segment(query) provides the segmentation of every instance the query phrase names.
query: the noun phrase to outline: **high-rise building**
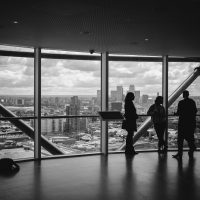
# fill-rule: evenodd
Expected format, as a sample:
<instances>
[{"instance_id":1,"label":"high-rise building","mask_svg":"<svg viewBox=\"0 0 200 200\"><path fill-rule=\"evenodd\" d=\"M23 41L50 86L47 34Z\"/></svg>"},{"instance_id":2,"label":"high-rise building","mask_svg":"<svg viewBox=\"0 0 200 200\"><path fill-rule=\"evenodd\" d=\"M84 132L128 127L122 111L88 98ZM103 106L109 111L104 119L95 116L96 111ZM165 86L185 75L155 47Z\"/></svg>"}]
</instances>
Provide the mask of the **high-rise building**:
<instances>
[{"instance_id":1,"label":"high-rise building","mask_svg":"<svg viewBox=\"0 0 200 200\"><path fill-rule=\"evenodd\" d=\"M121 86L117 86L117 101L123 101L123 87Z\"/></svg>"},{"instance_id":2,"label":"high-rise building","mask_svg":"<svg viewBox=\"0 0 200 200\"><path fill-rule=\"evenodd\" d=\"M16 100L16 105L18 105L19 106L24 105L24 99L19 98L17 99Z\"/></svg>"},{"instance_id":3,"label":"high-rise building","mask_svg":"<svg viewBox=\"0 0 200 200\"><path fill-rule=\"evenodd\" d=\"M142 95L142 104L144 104L148 103L148 95L144 95L146 94Z\"/></svg>"},{"instance_id":4,"label":"high-rise building","mask_svg":"<svg viewBox=\"0 0 200 200\"><path fill-rule=\"evenodd\" d=\"M69 106L66 106L66 115L72 115L79 116L80 114L80 102L78 98L78 96L73 96L72 98L71 96L71 101ZM67 118L66 120L65 131L70 134L73 133L78 133L80 129L80 120L77 116L77 118Z\"/></svg>"},{"instance_id":5,"label":"high-rise building","mask_svg":"<svg viewBox=\"0 0 200 200\"><path fill-rule=\"evenodd\" d=\"M133 92L134 94L135 90L135 86L134 85L130 85L129 88L129 92Z\"/></svg>"},{"instance_id":6,"label":"high-rise building","mask_svg":"<svg viewBox=\"0 0 200 200\"><path fill-rule=\"evenodd\" d=\"M137 90L134 91L135 97L135 102L138 103L140 102L140 91L139 90L135 91Z\"/></svg>"},{"instance_id":7,"label":"high-rise building","mask_svg":"<svg viewBox=\"0 0 200 200\"><path fill-rule=\"evenodd\" d=\"M117 101L117 91L113 90L111 92L111 100L112 102Z\"/></svg>"},{"instance_id":8,"label":"high-rise building","mask_svg":"<svg viewBox=\"0 0 200 200\"><path fill-rule=\"evenodd\" d=\"M121 113L122 107L122 102L111 102L111 110L114 111L120 111Z\"/></svg>"},{"instance_id":9,"label":"high-rise building","mask_svg":"<svg viewBox=\"0 0 200 200\"><path fill-rule=\"evenodd\" d=\"M101 106L101 90L97 90L97 105L100 106Z\"/></svg>"},{"instance_id":10,"label":"high-rise building","mask_svg":"<svg viewBox=\"0 0 200 200\"><path fill-rule=\"evenodd\" d=\"M64 127L64 132L67 136L70 132L70 118L66 118L65 129ZM69 116L71 112L70 110L70 106L68 103L66 106L66 116Z\"/></svg>"}]
</instances>

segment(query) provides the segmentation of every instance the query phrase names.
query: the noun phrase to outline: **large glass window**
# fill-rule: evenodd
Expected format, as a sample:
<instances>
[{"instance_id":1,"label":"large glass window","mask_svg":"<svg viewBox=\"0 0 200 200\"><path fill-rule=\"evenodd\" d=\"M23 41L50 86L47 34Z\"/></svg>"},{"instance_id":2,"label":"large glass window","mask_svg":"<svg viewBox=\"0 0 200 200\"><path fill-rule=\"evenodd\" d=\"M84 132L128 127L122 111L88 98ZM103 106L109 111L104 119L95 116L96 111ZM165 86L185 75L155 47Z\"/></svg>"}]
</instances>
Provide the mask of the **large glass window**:
<instances>
[{"instance_id":1,"label":"large glass window","mask_svg":"<svg viewBox=\"0 0 200 200\"><path fill-rule=\"evenodd\" d=\"M135 93L135 98L134 102L139 118L137 121L138 128L147 118L146 115L148 108L153 104L155 99L157 95L162 95L162 62L120 62L110 61L109 64L109 110L115 111L120 111L124 114L124 98L128 91ZM109 122L109 150L111 151L120 149L120 146L124 144L126 135L126 131L121 129L121 122ZM143 135L135 145L136 149L148 149L152 148L154 149L157 144L157 138L154 129L151 127L149 127L148 131Z\"/></svg>"},{"instance_id":2,"label":"large glass window","mask_svg":"<svg viewBox=\"0 0 200 200\"><path fill-rule=\"evenodd\" d=\"M169 62L169 96L192 74L193 74L195 67L198 67L200 63L192 62ZM169 114L168 121L168 144L169 148L177 148L177 144L178 124L178 117L173 115L177 110L178 103L182 98L182 93L177 100L170 106L168 110ZM186 89L188 90L190 94L190 98L191 98L195 101L197 106L198 112L197 114L200 114L200 91L200 79L198 76L197 79ZM200 135L200 131L199 116L197 116L197 127L195 131L195 142L197 145L197 147L200 147L199 142ZM185 147L188 147L186 142L184 143Z\"/></svg>"},{"instance_id":3,"label":"large glass window","mask_svg":"<svg viewBox=\"0 0 200 200\"><path fill-rule=\"evenodd\" d=\"M42 135L48 138L48 140L52 142L59 148L63 150L67 154L78 154L94 152L100 152L100 121L96 114L100 109L100 61L52 59L42 59L42 103L41 101L42 108L41 112L42 117L47 117L42 119ZM61 118L56 118L56 116L61 116Z\"/></svg>"},{"instance_id":4,"label":"large glass window","mask_svg":"<svg viewBox=\"0 0 200 200\"><path fill-rule=\"evenodd\" d=\"M0 117L34 117L34 62L33 58L19 57L4 56L0 56ZM8 157L16 159L33 157L34 153L34 141L30 138L34 138L34 119L23 119L22 126L19 119L11 120L10 121L0 120L0 157ZM24 132L23 126L29 127L31 131L28 133ZM14 49L7 46L7 50ZM28 134L31 132L31 135Z\"/></svg>"}]
</instances>

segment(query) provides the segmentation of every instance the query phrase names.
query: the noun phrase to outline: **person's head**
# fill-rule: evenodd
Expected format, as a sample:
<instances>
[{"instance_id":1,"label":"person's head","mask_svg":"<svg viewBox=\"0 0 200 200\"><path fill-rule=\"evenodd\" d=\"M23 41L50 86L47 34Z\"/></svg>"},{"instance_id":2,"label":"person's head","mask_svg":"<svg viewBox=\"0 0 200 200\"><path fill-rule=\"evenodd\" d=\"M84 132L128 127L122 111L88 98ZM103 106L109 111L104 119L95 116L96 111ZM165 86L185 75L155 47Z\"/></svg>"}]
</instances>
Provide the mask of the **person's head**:
<instances>
[{"instance_id":1,"label":"person's head","mask_svg":"<svg viewBox=\"0 0 200 200\"><path fill-rule=\"evenodd\" d=\"M125 101L133 101L135 97L134 93L130 92L129 92L126 94Z\"/></svg>"},{"instance_id":2,"label":"person's head","mask_svg":"<svg viewBox=\"0 0 200 200\"><path fill-rule=\"evenodd\" d=\"M184 92L183 90L183 97L184 99L189 97L189 91L185 90Z\"/></svg>"},{"instance_id":3,"label":"person's head","mask_svg":"<svg viewBox=\"0 0 200 200\"><path fill-rule=\"evenodd\" d=\"M163 97L161 96L157 96L155 100L155 103L158 104L163 104Z\"/></svg>"}]
</instances>

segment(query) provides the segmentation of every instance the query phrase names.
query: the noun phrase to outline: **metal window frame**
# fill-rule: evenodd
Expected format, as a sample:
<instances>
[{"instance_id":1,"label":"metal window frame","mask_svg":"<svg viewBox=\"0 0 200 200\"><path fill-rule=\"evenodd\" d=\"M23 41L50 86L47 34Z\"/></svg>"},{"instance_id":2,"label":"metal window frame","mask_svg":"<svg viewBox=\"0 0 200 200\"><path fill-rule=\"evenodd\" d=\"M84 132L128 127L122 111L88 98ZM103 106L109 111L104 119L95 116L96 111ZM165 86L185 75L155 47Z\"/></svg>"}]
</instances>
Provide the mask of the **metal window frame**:
<instances>
[{"instance_id":1,"label":"metal window frame","mask_svg":"<svg viewBox=\"0 0 200 200\"><path fill-rule=\"evenodd\" d=\"M108 81L109 76L108 63L108 52L105 52L101 54L101 111L108 111L108 100L109 102L108 93L109 86ZM101 119L101 151L104 155L108 155L108 122L106 121L102 121Z\"/></svg>"},{"instance_id":2,"label":"metal window frame","mask_svg":"<svg viewBox=\"0 0 200 200\"><path fill-rule=\"evenodd\" d=\"M34 130L35 134L34 147L34 158L38 160L41 160L41 48L37 47L39 48L34 48L34 116L36 117L34 120Z\"/></svg>"},{"instance_id":3,"label":"metal window frame","mask_svg":"<svg viewBox=\"0 0 200 200\"><path fill-rule=\"evenodd\" d=\"M109 66L109 61L117 61L121 62L125 61L130 62L163 62L162 75L162 90L166 107L167 103L168 91L168 66L169 62L200 62L200 57L180 57L160 56L156 57L126 56L109 56L108 52L101 53L101 56L79 55L63 54L41 53L41 48L34 48L34 53L30 52L26 52L8 51L0 50L0 56L25 57L30 58L34 58L34 97L35 101L34 102L35 116L31 117L17 117L16 119L20 118L21 119L35 119L35 132L36 132L34 144L35 144L34 157L36 159L41 159L41 143L40 139L41 135L41 119L46 118L66 118L66 116L50 116L42 117L41 114L41 58L52 59L89 60L90 61L94 60L101 61L101 95L102 93L101 101L102 99L101 106L101 110L104 111L108 110L108 91L109 87L108 82L109 76L108 72ZM101 142L101 152L106 155L108 154L108 126L107 122L101 122L102 133ZM90 116L68 116L71 117L92 117ZM5 120L9 118L0 118L0 120ZM167 140L167 134L166 137Z\"/></svg>"}]
</instances>

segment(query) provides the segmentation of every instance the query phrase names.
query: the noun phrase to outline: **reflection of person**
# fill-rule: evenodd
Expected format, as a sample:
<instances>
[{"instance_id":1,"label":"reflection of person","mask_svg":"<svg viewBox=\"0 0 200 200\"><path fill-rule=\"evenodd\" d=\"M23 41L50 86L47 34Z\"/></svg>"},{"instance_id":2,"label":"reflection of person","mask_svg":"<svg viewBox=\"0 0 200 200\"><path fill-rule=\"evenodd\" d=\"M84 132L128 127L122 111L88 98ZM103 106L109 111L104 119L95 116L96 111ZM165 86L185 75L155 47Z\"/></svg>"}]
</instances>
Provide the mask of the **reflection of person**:
<instances>
[{"instance_id":1,"label":"reflection of person","mask_svg":"<svg viewBox=\"0 0 200 200\"><path fill-rule=\"evenodd\" d=\"M124 113L125 120L123 121L122 128L123 128L127 131L126 144L125 153L127 154L131 154L133 155L138 153L136 152L133 146L133 137L134 131L137 131L136 118L137 120L138 116L136 112L136 109L132 101L133 101L135 97L133 92L128 92L125 98L125 115Z\"/></svg>"},{"instance_id":2,"label":"reflection of person","mask_svg":"<svg viewBox=\"0 0 200 200\"><path fill-rule=\"evenodd\" d=\"M163 151L164 153L166 149L166 147L164 139L164 134L166 126L166 120L165 109L163 105L163 97L161 96L157 96L156 101L155 99L155 104L151 105L147 113L149 115L151 115L154 126L154 128L156 132L158 139L158 151L159 153Z\"/></svg>"},{"instance_id":3,"label":"reflection of person","mask_svg":"<svg viewBox=\"0 0 200 200\"><path fill-rule=\"evenodd\" d=\"M189 97L189 93L186 89L183 93L183 100L179 101L178 106L177 113L174 114L179 116L178 129L178 153L172 157L176 158L182 158L183 147L183 143L184 139L188 142L189 150L188 154L190 158L193 158L193 153L196 148L194 142L194 133L196 126L196 115L197 109L194 100L190 99Z\"/></svg>"}]
</instances>

